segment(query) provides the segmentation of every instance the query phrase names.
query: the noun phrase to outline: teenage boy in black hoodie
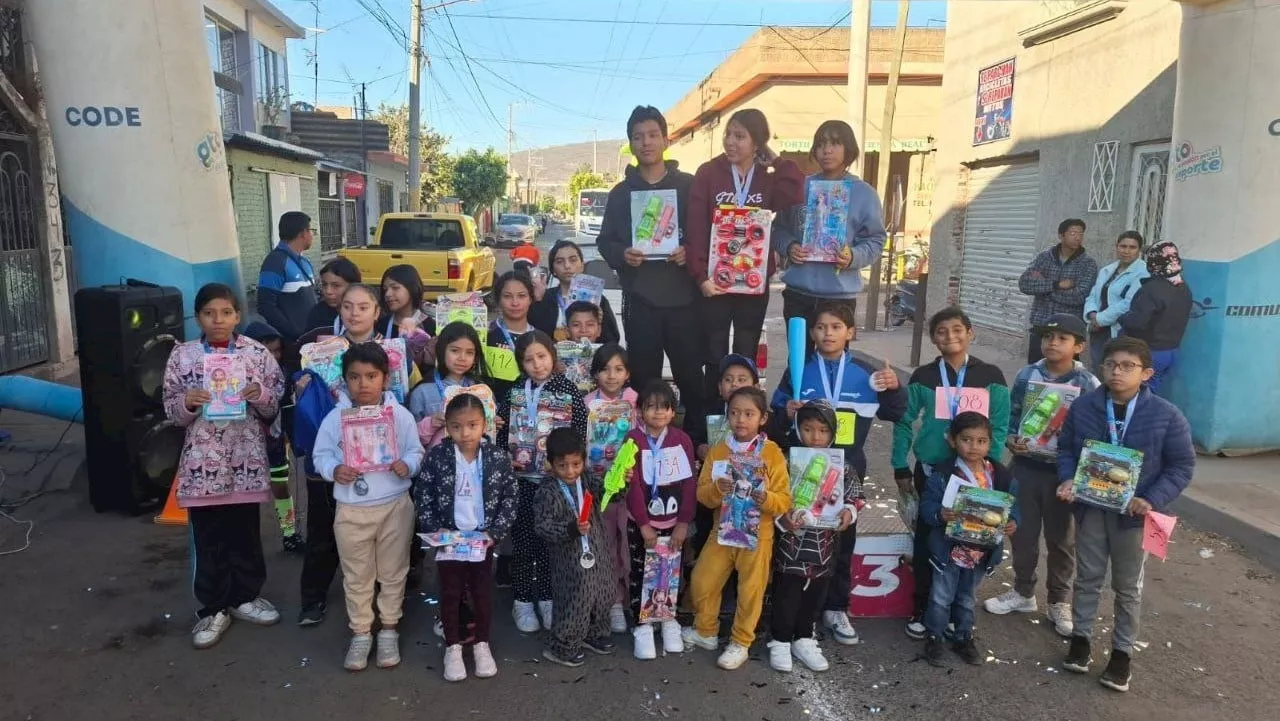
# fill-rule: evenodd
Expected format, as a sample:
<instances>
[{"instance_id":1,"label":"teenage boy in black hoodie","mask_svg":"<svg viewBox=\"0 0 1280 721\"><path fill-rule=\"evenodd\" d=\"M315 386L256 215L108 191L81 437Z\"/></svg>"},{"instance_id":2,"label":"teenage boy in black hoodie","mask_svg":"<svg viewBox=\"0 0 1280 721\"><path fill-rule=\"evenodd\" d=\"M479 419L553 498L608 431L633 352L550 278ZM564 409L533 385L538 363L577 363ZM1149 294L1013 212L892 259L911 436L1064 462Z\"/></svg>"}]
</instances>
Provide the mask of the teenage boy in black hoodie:
<instances>
[{"instance_id":1,"label":"teenage boy in black hoodie","mask_svg":"<svg viewBox=\"0 0 1280 721\"><path fill-rule=\"evenodd\" d=\"M610 190L597 244L602 257L618 273L623 291L623 322L628 347L632 387L639 388L662 376L664 351L670 360L672 373L685 411L684 429L697 441L705 440L702 357L703 340L697 320L697 290L685 266L685 219L693 176L678 169L678 162L662 159L667 146L667 123L660 111L651 106L636 106L627 122L630 148L639 165L627 167L624 179ZM677 220L681 246L666 259L648 258L638 249L632 248L631 196L634 191L675 189L677 193Z\"/></svg>"}]
</instances>

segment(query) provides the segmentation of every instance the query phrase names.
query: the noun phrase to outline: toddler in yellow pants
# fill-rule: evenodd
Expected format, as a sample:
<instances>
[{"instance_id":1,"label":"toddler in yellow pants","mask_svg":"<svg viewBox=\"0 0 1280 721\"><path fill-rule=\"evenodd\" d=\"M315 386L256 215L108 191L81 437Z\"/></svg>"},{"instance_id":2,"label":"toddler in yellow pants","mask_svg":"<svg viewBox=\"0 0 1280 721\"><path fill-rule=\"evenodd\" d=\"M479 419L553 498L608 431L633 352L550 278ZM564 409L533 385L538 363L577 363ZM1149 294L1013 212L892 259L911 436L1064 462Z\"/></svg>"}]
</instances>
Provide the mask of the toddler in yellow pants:
<instances>
[{"instance_id":1,"label":"toddler in yellow pants","mask_svg":"<svg viewBox=\"0 0 1280 721\"><path fill-rule=\"evenodd\" d=\"M716 522L693 570L690 590L695 612L694 627L684 629L685 645L717 650L722 589L734 570L738 575L737 604L730 642L716 664L729 671L745 663L762 609L764 592L769 579L775 517L790 509L791 499L786 459L779 447L762 433L769 416L766 394L755 386L735 390L729 400L727 418L731 433L724 441L710 449L698 483L697 495L699 502L716 512ZM743 467L755 469L750 474L742 473Z\"/></svg>"}]
</instances>

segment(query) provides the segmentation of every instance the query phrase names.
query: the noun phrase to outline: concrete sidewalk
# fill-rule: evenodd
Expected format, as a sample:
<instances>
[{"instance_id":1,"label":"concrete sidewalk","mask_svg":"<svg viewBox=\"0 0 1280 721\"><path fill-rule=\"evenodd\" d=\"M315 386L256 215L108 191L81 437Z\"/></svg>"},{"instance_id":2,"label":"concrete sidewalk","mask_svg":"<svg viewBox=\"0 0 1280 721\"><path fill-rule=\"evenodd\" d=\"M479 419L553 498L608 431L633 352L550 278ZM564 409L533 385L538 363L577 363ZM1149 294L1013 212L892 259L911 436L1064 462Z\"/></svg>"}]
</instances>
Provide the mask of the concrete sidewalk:
<instances>
[{"instance_id":1,"label":"concrete sidewalk","mask_svg":"<svg viewBox=\"0 0 1280 721\"><path fill-rule=\"evenodd\" d=\"M1269 453L1255 456L1230 458L1207 455L1199 455L1192 484L1172 506L1172 512L1204 530L1230 537L1241 545L1246 553L1274 569L1280 570L1280 455ZM913 370L910 360L912 325L908 324L897 329L870 331L860 330L853 351L878 364L888 361L905 381ZM983 343L980 337L971 346L971 354L999 367L1010 383L1026 360ZM926 334L922 339L920 363L929 363L937 354Z\"/></svg>"}]
</instances>

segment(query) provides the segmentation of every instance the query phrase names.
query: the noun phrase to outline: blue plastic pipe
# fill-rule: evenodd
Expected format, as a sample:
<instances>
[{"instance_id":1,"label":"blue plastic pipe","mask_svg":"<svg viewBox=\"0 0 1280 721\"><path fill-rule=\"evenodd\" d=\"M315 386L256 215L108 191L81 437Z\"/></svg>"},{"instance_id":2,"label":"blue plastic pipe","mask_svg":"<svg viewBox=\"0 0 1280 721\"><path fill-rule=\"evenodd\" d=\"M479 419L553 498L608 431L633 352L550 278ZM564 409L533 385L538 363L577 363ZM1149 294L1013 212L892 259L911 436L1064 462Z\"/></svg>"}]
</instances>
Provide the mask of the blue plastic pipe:
<instances>
[{"instance_id":1,"label":"blue plastic pipe","mask_svg":"<svg viewBox=\"0 0 1280 721\"><path fill-rule=\"evenodd\" d=\"M83 423L83 397L79 388L19 375L0 376L0 407L49 417L70 422Z\"/></svg>"}]
</instances>

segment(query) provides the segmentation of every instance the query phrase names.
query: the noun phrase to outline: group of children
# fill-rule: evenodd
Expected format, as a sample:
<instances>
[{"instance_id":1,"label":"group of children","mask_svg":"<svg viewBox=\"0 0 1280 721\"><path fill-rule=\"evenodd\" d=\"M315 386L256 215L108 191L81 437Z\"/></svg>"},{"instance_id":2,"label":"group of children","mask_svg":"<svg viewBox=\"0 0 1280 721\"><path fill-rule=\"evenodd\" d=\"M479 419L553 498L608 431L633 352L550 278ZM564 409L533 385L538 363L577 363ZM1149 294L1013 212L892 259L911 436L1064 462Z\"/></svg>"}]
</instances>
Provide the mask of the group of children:
<instances>
[{"instance_id":1,"label":"group of children","mask_svg":"<svg viewBox=\"0 0 1280 721\"><path fill-rule=\"evenodd\" d=\"M907 502L918 499L914 559L917 611L906 627L909 636L926 639L924 656L932 665L941 663L947 639L964 662L984 663L973 639L977 587L1003 560L1003 541L985 547L955 540L948 526L959 520L952 499L954 489L966 485L1012 495L1008 514L1000 518L999 537L1012 539L1015 582L1011 591L986 599L985 610L996 615L1038 611L1035 595L1041 536L1048 551L1047 616L1054 630L1071 641L1063 668L1082 674L1091 666L1091 636L1102 584L1109 570L1116 601L1112 651L1099 683L1118 692L1129 690L1131 656L1139 618L1144 561L1143 515L1165 509L1189 483L1195 462L1189 426L1180 410L1145 387L1153 373L1151 351L1141 339L1116 337L1102 350L1102 383L1076 359L1086 350L1087 328L1078 316L1057 313L1037 329L1044 358L1020 370L1011 391L999 370L968 353L973 334L968 315L954 306L933 315L928 331L941 356L910 375L907 410L895 427L892 462L901 497ZM1131 500L1118 511L1076 501L1076 479L1082 453L1104 443L1125 453L1141 452L1141 466ZM1063 411L1053 450L1036 452L1027 430L1046 428L1045 422L1027 424L1030 383L1047 384ZM1060 401L1064 386L1079 394L1068 408ZM1000 463L1004 447L1013 455L1012 467ZM907 465L908 450L916 457L914 470Z\"/></svg>"}]
</instances>

